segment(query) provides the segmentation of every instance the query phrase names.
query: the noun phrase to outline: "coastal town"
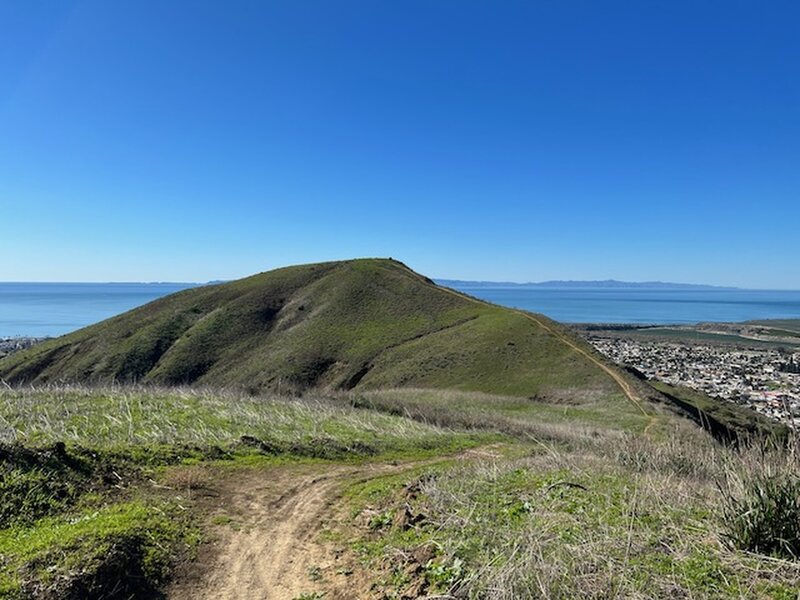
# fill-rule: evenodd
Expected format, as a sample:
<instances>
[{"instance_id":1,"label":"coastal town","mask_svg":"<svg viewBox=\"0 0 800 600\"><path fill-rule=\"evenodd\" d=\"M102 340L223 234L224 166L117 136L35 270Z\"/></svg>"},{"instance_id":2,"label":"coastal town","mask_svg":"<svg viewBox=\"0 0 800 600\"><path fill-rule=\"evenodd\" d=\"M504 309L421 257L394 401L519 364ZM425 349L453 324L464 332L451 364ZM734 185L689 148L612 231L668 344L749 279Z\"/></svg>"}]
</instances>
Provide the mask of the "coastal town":
<instances>
[{"instance_id":1,"label":"coastal town","mask_svg":"<svg viewBox=\"0 0 800 600\"><path fill-rule=\"evenodd\" d=\"M0 358L11 354L18 351L26 349L47 338L25 337L0 337Z\"/></svg>"},{"instance_id":2,"label":"coastal town","mask_svg":"<svg viewBox=\"0 0 800 600\"><path fill-rule=\"evenodd\" d=\"M766 416L794 426L800 426L800 351L788 351L780 349L751 349L720 345L685 344L674 342L636 340L619 337L588 336L588 341L600 352L615 362L636 369L647 378L702 391L709 395L749 407Z\"/></svg>"}]
</instances>

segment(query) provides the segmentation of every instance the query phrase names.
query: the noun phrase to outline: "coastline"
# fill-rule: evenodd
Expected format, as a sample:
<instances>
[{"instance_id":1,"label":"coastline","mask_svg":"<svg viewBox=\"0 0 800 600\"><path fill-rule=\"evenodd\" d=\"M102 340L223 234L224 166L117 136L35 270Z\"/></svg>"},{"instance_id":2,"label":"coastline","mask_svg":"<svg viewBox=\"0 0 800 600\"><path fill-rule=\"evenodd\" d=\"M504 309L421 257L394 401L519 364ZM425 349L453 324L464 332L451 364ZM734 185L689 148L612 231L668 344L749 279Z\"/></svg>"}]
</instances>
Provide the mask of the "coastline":
<instances>
[{"instance_id":1,"label":"coastline","mask_svg":"<svg viewBox=\"0 0 800 600\"><path fill-rule=\"evenodd\" d=\"M46 337L15 336L13 337L0 337L0 359L1 359L14 353L31 347L50 338Z\"/></svg>"}]
</instances>

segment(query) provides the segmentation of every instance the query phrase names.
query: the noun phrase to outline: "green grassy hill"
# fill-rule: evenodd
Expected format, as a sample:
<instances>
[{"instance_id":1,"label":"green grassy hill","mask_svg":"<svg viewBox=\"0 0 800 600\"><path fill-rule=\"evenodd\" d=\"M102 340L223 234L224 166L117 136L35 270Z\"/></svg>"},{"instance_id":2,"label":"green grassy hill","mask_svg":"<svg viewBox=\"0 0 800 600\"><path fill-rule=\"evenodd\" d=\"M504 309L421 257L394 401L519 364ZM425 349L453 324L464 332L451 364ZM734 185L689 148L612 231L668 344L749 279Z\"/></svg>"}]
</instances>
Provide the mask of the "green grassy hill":
<instances>
[{"instance_id":1,"label":"green grassy hill","mask_svg":"<svg viewBox=\"0 0 800 600\"><path fill-rule=\"evenodd\" d=\"M436 285L394 260L366 259L282 268L229 283L187 290L156 301L116 317L0 360L0 378L12 384L59 382L103 383L132 382L172 385L187 384L240 387L285 392L306 389L368 389L398 387L450 388L520 396L563 395L565 390L609 392L616 389L609 377L595 364L565 344L557 325L541 316L547 328L513 310L477 302Z\"/></svg>"}]
</instances>

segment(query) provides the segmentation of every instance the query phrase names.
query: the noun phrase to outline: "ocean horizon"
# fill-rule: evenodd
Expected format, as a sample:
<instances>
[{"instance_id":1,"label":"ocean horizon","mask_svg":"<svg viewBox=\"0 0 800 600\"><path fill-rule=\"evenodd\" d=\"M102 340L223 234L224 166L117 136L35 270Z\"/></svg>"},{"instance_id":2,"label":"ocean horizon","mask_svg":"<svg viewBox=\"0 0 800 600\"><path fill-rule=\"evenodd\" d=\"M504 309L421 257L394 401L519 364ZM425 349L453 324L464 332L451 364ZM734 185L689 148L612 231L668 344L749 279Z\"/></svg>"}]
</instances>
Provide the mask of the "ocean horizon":
<instances>
[{"instance_id":1,"label":"ocean horizon","mask_svg":"<svg viewBox=\"0 0 800 600\"><path fill-rule=\"evenodd\" d=\"M200 285L195 283L172 283L168 282L150 283L91 283L69 282L0 282L0 337L48 337L62 335L117 315L172 293Z\"/></svg>"},{"instance_id":2,"label":"ocean horizon","mask_svg":"<svg viewBox=\"0 0 800 600\"><path fill-rule=\"evenodd\" d=\"M542 313L555 320L568 323L690 324L701 322L736 322L760 319L800 318L800 290L754 290L721 288L675 289L636 287L552 287L530 288L499 285L495 287L482 283L478 285L461 284L453 287L472 296L505 306ZM44 283L0 282L0 337L45 337L61 335L109 318L172 293L206 284L165 282L147 283Z\"/></svg>"}]
</instances>

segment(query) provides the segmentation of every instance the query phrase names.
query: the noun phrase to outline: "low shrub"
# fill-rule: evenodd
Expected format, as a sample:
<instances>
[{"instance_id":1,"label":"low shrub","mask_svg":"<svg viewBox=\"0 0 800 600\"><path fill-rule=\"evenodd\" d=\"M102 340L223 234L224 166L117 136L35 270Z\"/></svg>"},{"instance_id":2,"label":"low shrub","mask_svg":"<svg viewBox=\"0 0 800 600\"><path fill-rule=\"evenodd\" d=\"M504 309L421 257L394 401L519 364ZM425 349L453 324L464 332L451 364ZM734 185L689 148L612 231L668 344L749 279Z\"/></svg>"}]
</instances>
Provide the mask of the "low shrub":
<instances>
[{"instance_id":1,"label":"low shrub","mask_svg":"<svg viewBox=\"0 0 800 600\"><path fill-rule=\"evenodd\" d=\"M766 473L757 474L741 479L723 493L723 503L722 512L726 536L735 547L745 550L776 556L795 559L800 558L800 477L790 473Z\"/></svg>"},{"instance_id":2,"label":"low shrub","mask_svg":"<svg viewBox=\"0 0 800 600\"><path fill-rule=\"evenodd\" d=\"M794 449L769 449L757 448L746 450L735 464L730 465L721 486L721 514L725 536L733 546L740 549L783 558L800 559L800 466Z\"/></svg>"}]
</instances>

